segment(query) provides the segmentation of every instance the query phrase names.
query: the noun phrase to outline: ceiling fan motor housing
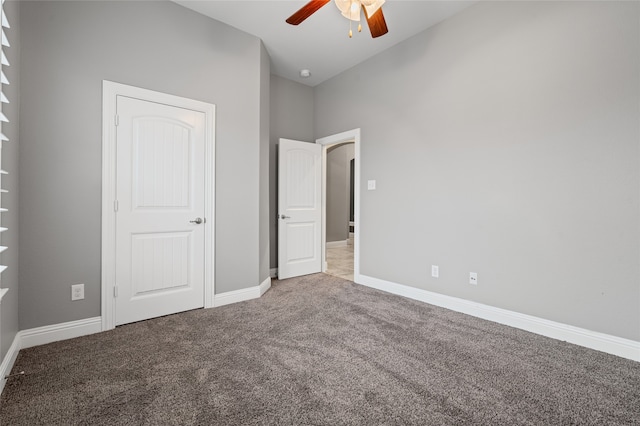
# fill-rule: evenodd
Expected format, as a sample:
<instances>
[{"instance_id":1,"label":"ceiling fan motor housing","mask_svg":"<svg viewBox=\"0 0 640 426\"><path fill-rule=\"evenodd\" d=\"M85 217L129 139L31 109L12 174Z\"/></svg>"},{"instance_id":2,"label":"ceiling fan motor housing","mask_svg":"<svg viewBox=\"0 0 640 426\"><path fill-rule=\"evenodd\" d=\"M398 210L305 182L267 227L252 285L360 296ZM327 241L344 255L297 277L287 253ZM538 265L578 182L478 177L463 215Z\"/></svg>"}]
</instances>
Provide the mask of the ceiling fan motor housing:
<instances>
[{"instance_id":1,"label":"ceiling fan motor housing","mask_svg":"<svg viewBox=\"0 0 640 426\"><path fill-rule=\"evenodd\" d=\"M360 11L363 6L366 10L367 16L371 16L380 9L385 2L385 0L335 0L336 5L344 17L353 21L360 21Z\"/></svg>"}]
</instances>

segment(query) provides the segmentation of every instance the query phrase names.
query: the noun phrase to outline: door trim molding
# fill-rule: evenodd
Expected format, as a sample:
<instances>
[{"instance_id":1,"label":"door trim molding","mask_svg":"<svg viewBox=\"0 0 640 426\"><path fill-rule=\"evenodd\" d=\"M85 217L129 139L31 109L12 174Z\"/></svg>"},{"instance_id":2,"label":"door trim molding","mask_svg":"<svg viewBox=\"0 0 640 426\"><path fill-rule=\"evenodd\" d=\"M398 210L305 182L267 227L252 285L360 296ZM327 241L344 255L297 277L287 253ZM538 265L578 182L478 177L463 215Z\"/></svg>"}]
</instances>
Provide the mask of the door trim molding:
<instances>
[{"instance_id":1,"label":"door trim molding","mask_svg":"<svg viewBox=\"0 0 640 426\"><path fill-rule=\"evenodd\" d=\"M102 153L102 202L101 275L101 315L103 331L115 328L116 316L113 289L115 285L115 234L116 217L113 204L116 199L116 134L115 130L116 100L118 95L194 110L205 114L205 215L207 222L205 229L204 308L214 307L215 282L214 284L215 233L215 105L204 102L122 84L103 80Z\"/></svg>"},{"instance_id":2,"label":"door trim molding","mask_svg":"<svg viewBox=\"0 0 640 426\"><path fill-rule=\"evenodd\" d=\"M359 127L355 129L317 139L315 143L323 146L322 155L322 172L323 176L322 195L322 252L322 262L323 272L326 272L327 265L326 258L326 176L327 149L333 145L350 142L354 143L355 160L354 175L354 217L355 221L354 226L354 282L359 283L361 279L360 276L360 187L360 153L361 131Z\"/></svg>"}]
</instances>

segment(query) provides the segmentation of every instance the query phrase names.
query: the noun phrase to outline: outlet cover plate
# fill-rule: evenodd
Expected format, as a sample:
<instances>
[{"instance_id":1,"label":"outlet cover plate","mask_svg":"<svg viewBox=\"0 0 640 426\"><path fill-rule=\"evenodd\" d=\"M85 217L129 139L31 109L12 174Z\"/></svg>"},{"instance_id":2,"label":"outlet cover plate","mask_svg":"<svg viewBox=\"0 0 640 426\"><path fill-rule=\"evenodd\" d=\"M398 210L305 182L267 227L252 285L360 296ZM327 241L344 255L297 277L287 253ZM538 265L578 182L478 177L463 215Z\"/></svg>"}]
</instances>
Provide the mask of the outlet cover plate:
<instances>
[{"instance_id":1,"label":"outlet cover plate","mask_svg":"<svg viewBox=\"0 0 640 426\"><path fill-rule=\"evenodd\" d=\"M77 284L71 286L71 299L72 301L85 299L84 298L84 284Z\"/></svg>"},{"instance_id":2,"label":"outlet cover plate","mask_svg":"<svg viewBox=\"0 0 640 426\"><path fill-rule=\"evenodd\" d=\"M473 285L477 285L478 281L478 277L477 273L473 272L470 272L469 279L469 283Z\"/></svg>"}]
</instances>

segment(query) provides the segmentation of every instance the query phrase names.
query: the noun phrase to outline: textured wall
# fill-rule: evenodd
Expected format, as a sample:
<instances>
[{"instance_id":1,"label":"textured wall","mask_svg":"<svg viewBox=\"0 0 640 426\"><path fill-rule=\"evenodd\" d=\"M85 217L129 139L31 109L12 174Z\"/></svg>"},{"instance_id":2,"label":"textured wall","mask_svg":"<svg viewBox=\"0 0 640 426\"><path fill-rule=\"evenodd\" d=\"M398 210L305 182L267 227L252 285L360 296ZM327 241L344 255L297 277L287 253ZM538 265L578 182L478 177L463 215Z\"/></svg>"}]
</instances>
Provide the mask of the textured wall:
<instances>
[{"instance_id":1,"label":"textured wall","mask_svg":"<svg viewBox=\"0 0 640 426\"><path fill-rule=\"evenodd\" d=\"M315 87L316 135L325 135L356 127L362 128L361 165L363 186L368 179L377 179L377 191L362 189L361 274L622 337L640 341L640 153L640 2L481 2L444 22ZM440 279L430 278L431 264L440 265ZM478 286L468 285L470 271L478 272Z\"/></svg>"}]
</instances>

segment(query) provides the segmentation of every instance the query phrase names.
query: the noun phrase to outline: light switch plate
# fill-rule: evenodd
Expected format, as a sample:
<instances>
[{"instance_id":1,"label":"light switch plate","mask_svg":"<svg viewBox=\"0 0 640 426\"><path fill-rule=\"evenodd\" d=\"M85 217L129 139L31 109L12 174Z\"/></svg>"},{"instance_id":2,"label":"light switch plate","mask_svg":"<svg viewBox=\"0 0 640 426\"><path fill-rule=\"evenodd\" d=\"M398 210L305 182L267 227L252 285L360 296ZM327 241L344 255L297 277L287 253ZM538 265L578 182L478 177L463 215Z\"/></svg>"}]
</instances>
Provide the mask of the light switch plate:
<instances>
[{"instance_id":1,"label":"light switch plate","mask_svg":"<svg viewBox=\"0 0 640 426\"><path fill-rule=\"evenodd\" d=\"M367 187L368 190L375 190L376 188L376 181L374 180L368 180L367 183L368 186Z\"/></svg>"}]
</instances>

